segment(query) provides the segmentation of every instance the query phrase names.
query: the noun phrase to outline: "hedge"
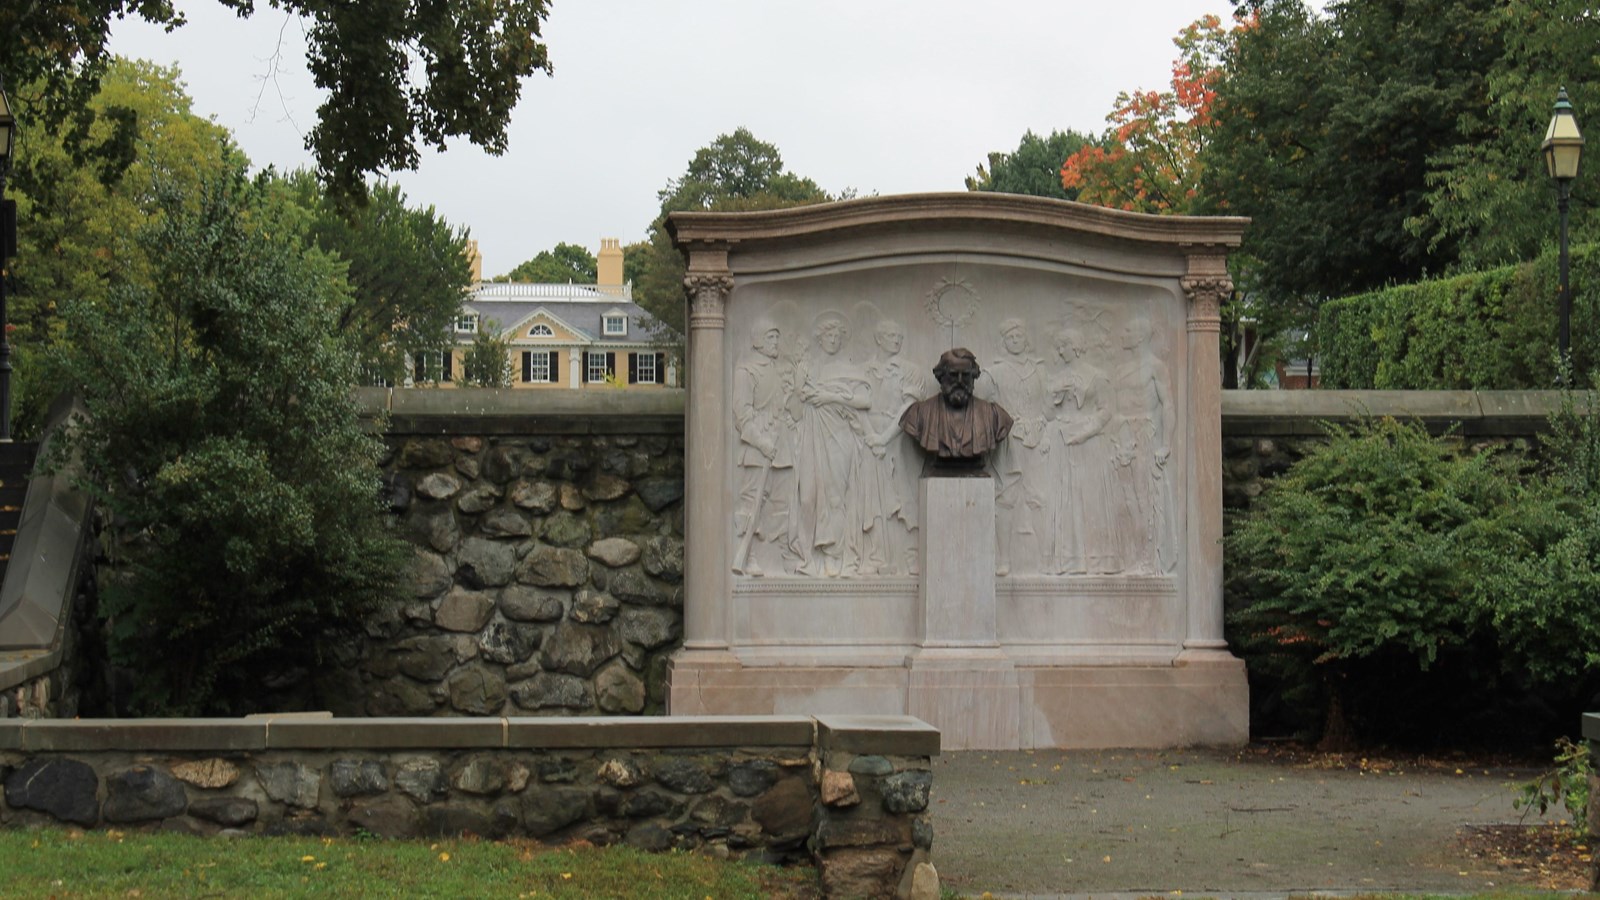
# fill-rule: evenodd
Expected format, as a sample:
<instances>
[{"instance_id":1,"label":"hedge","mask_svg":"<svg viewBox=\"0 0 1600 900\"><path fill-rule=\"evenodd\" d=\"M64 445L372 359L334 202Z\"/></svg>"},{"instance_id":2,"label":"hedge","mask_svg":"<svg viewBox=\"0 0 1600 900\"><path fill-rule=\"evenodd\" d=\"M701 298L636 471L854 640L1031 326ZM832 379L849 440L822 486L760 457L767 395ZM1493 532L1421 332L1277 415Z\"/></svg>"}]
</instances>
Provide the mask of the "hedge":
<instances>
[{"instance_id":1,"label":"hedge","mask_svg":"<svg viewBox=\"0 0 1600 900\"><path fill-rule=\"evenodd\" d=\"M1557 257L1551 253L1534 261L1445 279L1413 283L1331 301L1322 306L1317 337L1323 387L1357 389L1545 389L1555 384L1559 294ZM1574 296L1571 351L1580 384L1600 361L1595 335L1600 316L1594 294L1585 291L1585 284L1600 284L1600 245L1573 249L1570 275Z\"/></svg>"}]
</instances>

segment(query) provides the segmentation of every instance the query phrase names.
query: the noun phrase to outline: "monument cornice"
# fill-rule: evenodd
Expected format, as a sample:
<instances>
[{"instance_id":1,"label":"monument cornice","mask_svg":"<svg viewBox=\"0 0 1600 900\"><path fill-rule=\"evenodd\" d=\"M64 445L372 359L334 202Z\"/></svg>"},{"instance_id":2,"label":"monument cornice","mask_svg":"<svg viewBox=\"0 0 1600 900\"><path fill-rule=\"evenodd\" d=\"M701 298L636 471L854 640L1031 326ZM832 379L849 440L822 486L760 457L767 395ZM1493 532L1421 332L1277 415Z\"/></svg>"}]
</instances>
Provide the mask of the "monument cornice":
<instances>
[{"instance_id":1,"label":"monument cornice","mask_svg":"<svg viewBox=\"0 0 1600 900\"><path fill-rule=\"evenodd\" d=\"M926 227L997 226L1069 231L1149 244L1166 245L1186 253L1197 247L1237 248L1250 219L1241 217L1158 216L1048 198L986 192L949 192L879 196L776 210L731 212L693 211L671 213L666 228L677 244L687 249L708 244L750 244L910 225Z\"/></svg>"}]
</instances>

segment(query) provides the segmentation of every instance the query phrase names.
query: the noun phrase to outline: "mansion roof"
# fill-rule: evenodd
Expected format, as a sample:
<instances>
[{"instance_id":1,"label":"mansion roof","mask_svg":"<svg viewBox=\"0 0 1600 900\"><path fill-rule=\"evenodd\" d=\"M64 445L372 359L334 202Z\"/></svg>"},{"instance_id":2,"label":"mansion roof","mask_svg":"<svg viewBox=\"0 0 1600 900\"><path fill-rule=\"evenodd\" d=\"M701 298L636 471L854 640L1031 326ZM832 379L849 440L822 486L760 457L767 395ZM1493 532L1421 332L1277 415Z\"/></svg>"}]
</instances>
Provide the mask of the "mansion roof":
<instances>
[{"instance_id":1,"label":"mansion roof","mask_svg":"<svg viewBox=\"0 0 1600 900\"><path fill-rule=\"evenodd\" d=\"M631 300L631 285L609 286L567 284L483 283L476 286L463 303L464 310L478 314L480 323L494 321L500 333L524 329L541 311L589 342L626 343L649 343L655 338L655 327L647 324L648 314ZM626 335L603 335L603 317L609 315L625 314L629 319Z\"/></svg>"}]
</instances>

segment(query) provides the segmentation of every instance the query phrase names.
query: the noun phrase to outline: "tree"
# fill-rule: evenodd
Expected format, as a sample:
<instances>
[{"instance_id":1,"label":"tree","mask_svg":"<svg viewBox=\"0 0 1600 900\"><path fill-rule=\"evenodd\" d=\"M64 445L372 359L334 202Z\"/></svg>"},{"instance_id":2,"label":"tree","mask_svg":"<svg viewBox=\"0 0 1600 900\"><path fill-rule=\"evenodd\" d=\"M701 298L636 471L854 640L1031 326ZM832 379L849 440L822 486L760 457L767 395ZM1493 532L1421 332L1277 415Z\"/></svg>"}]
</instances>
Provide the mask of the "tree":
<instances>
[{"instance_id":1,"label":"tree","mask_svg":"<svg viewBox=\"0 0 1600 900\"><path fill-rule=\"evenodd\" d=\"M1302 301L1310 312L1321 298L1350 294L1444 270L1457 260L1455 241L1420 237L1407 223L1427 210L1429 162L1446 149L1487 137L1482 121L1490 87L1485 74L1501 55L1501 37L1490 14L1496 0L1406 0L1331 4L1327 16L1313 13L1297 0L1266 0L1250 4L1255 19L1225 49L1221 76L1215 83L1214 126L1205 153L1205 193L1228 212L1253 217L1243 250L1260 261L1258 288L1275 302Z\"/></svg>"},{"instance_id":2,"label":"tree","mask_svg":"<svg viewBox=\"0 0 1600 900\"><path fill-rule=\"evenodd\" d=\"M10 263L12 282L8 290L8 320L17 327L10 339L16 351L15 415L19 435L41 426L45 408L62 387L47 369L49 349L61 339L61 309L69 299L97 303L105 297L111 277L136 281L149 279L143 245L131 237L162 213L148 200L157 179L186 195L203 179L215 178L241 164L242 157L224 129L192 112L177 70L120 58L110 61L88 108L97 114L84 139L97 147L120 147L111 157L87 159L71 150L66 129L29 128L26 153L18 154L8 183L19 210L19 253Z\"/></svg>"},{"instance_id":3,"label":"tree","mask_svg":"<svg viewBox=\"0 0 1600 900\"><path fill-rule=\"evenodd\" d=\"M1171 90L1163 92L1139 90L1121 93L1107 119L1111 126L1098 142L1084 143L1059 166L1059 177L1064 190L1075 192L1079 201L1134 211L1165 214L1195 212L1201 208L1202 153L1213 125L1214 84L1219 77L1218 63L1231 37L1217 16L1206 16L1186 27L1173 41L1181 52L1172 69Z\"/></svg>"},{"instance_id":4,"label":"tree","mask_svg":"<svg viewBox=\"0 0 1600 900\"><path fill-rule=\"evenodd\" d=\"M1444 148L1431 158L1423 209L1407 222L1407 228L1433 250L1456 248L1462 269L1478 269L1529 259L1556 240L1555 188L1536 145L1548 122L1557 90L1565 85L1582 120L1593 120L1600 107L1600 59L1592 51L1600 39L1600 19L1593 15L1591 5L1570 0L1508 0L1487 10L1488 25L1503 43L1503 51L1486 69L1488 107L1473 116L1479 138ZM1572 233L1580 242L1597 240L1594 166L1587 166L1573 186Z\"/></svg>"},{"instance_id":5,"label":"tree","mask_svg":"<svg viewBox=\"0 0 1600 900\"><path fill-rule=\"evenodd\" d=\"M461 384L468 387L507 388L513 385L512 348L509 337L501 336L499 323L484 318L479 324L479 330L464 354Z\"/></svg>"},{"instance_id":6,"label":"tree","mask_svg":"<svg viewBox=\"0 0 1600 900\"><path fill-rule=\"evenodd\" d=\"M498 282L543 283L571 283L590 284L595 283L597 276L597 258L583 246L561 242L550 250L543 250L506 273L492 280Z\"/></svg>"},{"instance_id":7,"label":"tree","mask_svg":"<svg viewBox=\"0 0 1600 900\"><path fill-rule=\"evenodd\" d=\"M281 179L268 173L262 183L283 192L310 215L304 232L317 247L347 263L345 274L355 301L342 309L335 321L335 331L351 343L364 369L395 381L402 379L405 356L438 352L448 346L464 292L471 286L471 265L466 255L467 231L450 226L432 207L410 208L400 187L383 181L368 190L368 203L354 206L326 193L315 178L302 170Z\"/></svg>"},{"instance_id":8,"label":"tree","mask_svg":"<svg viewBox=\"0 0 1600 900\"><path fill-rule=\"evenodd\" d=\"M62 361L89 414L68 435L84 462L83 484L108 514L112 577L102 580L100 604L113 663L138 669L133 706L141 713L234 714L259 708L264 674L315 665L318 655L391 593L407 552L384 526L376 462L382 447L359 423L352 393L356 359L335 335L334 321L347 297L334 259L297 241L293 215L235 173L204 184L195 196L180 197L158 181L155 187L160 213L138 235L152 266L150 283L117 279L103 302L73 301L65 310L71 336Z\"/></svg>"},{"instance_id":9,"label":"tree","mask_svg":"<svg viewBox=\"0 0 1600 900\"><path fill-rule=\"evenodd\" d=\"M785 170L777 147L756 138L743 126L731 134L720 135L709 145L696 151L683 176L670 180L658 194L662 211L648 228L649 241L645 252L637 253L641 273L636 283L635 300L661 325L664 339L686 333L682 282L686 267L665 229L666 216L672 212L690 210L755 210L783 208L839 199L822 190L814 181Z\"/></svg>"},{"instance_id":10,"label":"tree","mask_svg":"<svg viewBox=\"0 0 1600 900\"><path fill-rule=\"evenodd\" d=\"M1078 199L1077 190L1069 190L1062 185L1060 173L1063 162L1084 147L1097 143L1095 138L1070 130L1066 132L1052 131L1048 138L1041 138L1029 130L1022 137L1016 150L1010 153L996 151L988 154L987 163L978 165L976 174L965 179L965 186L970 191L992 191L1071 200Z\"/></svg>"},{"instance_id":11,"label":"tree","mask_svg":"<svg viewBox=\"0 0 1600 900\"><path fill-rule=\"evenodd\" d=\"M430 3L349 3L338 0L273 0L272 6L308 20L308 66L318 87L328 92L305 144L316 157L319 174L338 196L360 196L366 173L417 167L419 142L443 149L448 139L462 137L492 153L504 152L510 115L520 96L522 77L551 69L545 45L538 40L548 9L547 0L442 0ZM169 0L61 0L51 3L8 3L0 6L0 72L12 83L33 86L25 102L49 128L70 122L75 134L85 135L92 120L88 103L109 63L107 44L112 21L131 15L171 28L184 22ZM218 0L245 17L255 12L255 0Z\"/></svg>"}]
</instances>

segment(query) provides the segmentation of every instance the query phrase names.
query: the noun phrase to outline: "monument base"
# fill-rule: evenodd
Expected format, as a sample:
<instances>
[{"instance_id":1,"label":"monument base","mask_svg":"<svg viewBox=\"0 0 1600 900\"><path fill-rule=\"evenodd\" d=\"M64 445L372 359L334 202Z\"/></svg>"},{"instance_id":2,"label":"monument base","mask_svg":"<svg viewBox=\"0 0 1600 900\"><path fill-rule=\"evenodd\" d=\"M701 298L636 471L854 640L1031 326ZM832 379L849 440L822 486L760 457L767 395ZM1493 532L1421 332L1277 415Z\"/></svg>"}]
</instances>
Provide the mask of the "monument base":
<instances>
[{"instance_id":1,"label":"monument base","mask_svg":"<svg viewBox=\"0 0 1600 900\"><path fill-rule=\"evenodd\" d=\"M1008 674L1000 663L986 668L969 655L954 669L913 655L908 665L871 667L819 666L752 666L671 668L667 706L671 715L794 714L915 715L941 728L945 748L1030 749L1162 748L1184 746L1240 746L1249 738L1248 689L1243 661L1230 657L1191 663L1180 657L1168 665L1013 666Z\"/></svg>"},{"instance_id":2,"label":"monument base","mask_svg":"<svg viewBox=\"0 0 1600 900\"><path fill-rule=\"evenodd\" d=\"M917 651L909 661L907 697L907 713L928 723L941 731L941 746L952 750L975 749L1010 749L1020 747L1019 682L1016 667L997 648L981 649L926 648Z\"/></svg>"}]
</instances>

